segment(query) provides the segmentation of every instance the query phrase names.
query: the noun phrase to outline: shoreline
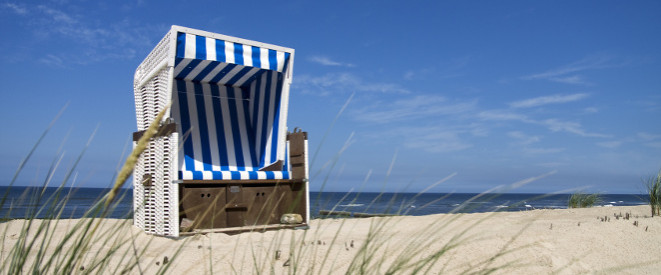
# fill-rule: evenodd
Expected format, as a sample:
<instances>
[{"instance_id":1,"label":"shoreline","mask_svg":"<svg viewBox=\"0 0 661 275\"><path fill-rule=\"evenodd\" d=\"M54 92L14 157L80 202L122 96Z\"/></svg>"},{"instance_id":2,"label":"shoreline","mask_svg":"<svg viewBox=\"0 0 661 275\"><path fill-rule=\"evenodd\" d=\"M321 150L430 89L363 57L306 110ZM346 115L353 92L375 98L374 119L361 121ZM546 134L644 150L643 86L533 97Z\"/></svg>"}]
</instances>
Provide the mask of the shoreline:
<instances>
[{"instance_id":1,"label":"shoreline","mask_svg":"<svg viewBox=\"0 0 661 275\"><path fill-rule=\"evenodd\" d=\"M104 219L80 266L90 265L93 255L102 255L111 248L107 243L116 243L119 251L129 251L109 257L109 266L130 266L134 247L145 249L131 269L131 273L153 273L167 265L171 274L187 272L201 274L217 272L242 274L259 272L288 273L295 266L297 273L346 273L368 255L372 260L363 264L372 273L385 273L388 267L398 266L404 258L409 264L437 255L430 270L447 273L480 272L496 268L498 274L517 273L549 273L556 272L568 274L601 271L629 274L653 274L661 268L661 255L657 252L661 244L661 217L650 217L650 205L560 209L547 209L512 212L442 214L359 218L313 219L308 230L282 230L261 232L249 232L233 235L218 233L199 234L174 239L148 235L133 226L131 219ZM0 223L0 228L4 233L2 251L3 262L20 237L23 219ZM62 219L51 223L53 240L60 240L78 223L89 221L85 219ZM33 220L35 226L47 221ZM54 250L49 247L45 250L47 256ZM112 242L103 242L111 235ZM30 254L28 262L35 260Z\"/></svg>"}]
</instances>

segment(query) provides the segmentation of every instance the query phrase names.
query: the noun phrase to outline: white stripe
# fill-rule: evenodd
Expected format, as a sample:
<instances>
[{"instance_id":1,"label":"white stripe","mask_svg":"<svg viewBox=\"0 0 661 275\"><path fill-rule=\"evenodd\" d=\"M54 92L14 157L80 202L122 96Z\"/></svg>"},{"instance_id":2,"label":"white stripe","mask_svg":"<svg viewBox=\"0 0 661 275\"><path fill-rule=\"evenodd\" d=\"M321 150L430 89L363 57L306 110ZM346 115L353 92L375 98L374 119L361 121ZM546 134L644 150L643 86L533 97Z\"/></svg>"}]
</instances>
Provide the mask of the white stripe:
<instances>
[{"instance_id":1,"label":"white stripe","mask_svg":"<svg viewBox=\"0 0 661 275\"><path fill-rule=\"evenodd\" d=\"M258 72L260 71L260 69L255 67L252 67L252 69L242 77L234 84L232 85L235 87L241 87L249 78L253 76Z\"/></svg>"},{"instance_id":2,"label":"white stripe","mask_svg":"<svg viewBox=\"0 0 661 275\"><path fill-rule=\"evenodd\" d=\"M277 71L282 72L284 67L285 54L284 52L280 52L278 51L276 55L277 57L277 63L278 61L277 67Z\"/></svg>"},{"instance_id":3,"label":"white stripe","mask_svg":"<svg viewBox=\"0 0 661 275\"><path fill-rule=\"evenodd\" d=\"M220 162L218 144L218 138L216 134L216 124L213 105L214 98L213 98L210 90L211 88L209 84L203 84L202 88L204 96L204 100L209 137L209 148L211 153L211 157L212 171L220 171Z\"/></svg>"},{"instance_id":4,"label":"white stripe","mask_svg":"<svg viewBox=\"0 0 661 275\"><path fill-rule=\"evenodd\" d=\"M205 41L206 43L206 56L207 60L211 60L216 61L217 59L216 54L216 50L215 43L216 39L210 38L207 37Z\"/></svg>"},{"instance_id":5,"label":"white stripe","mask_svg":"<svg viewBox=\"0 0 661 275\"><path fill-rule=\"evenodd\" d=\"M201 80L201 82L205 82L207 83L211 81L220 71L228 65L227 63L221 63L215 67L206 77Z\"/></svg>"},{"instance_id":6,"label":"white stripe","mask_svg":"<svg viewBox=\"0 0 661 275\"><path fill-rule=\"evenodd\" d=\"M228 171L223 171L221 172L222 178L223 179L231 179L231 173Z\"/></svg>"},{"instance_id":7,"label":"white stripe","mask_svg":"<svg viewBox=\"0 0 661 275\"><path fill-rule=\"evenodd\" d=\"M249 172L243 171L238 172L240 173L240 177L242 180L246 180L250 178L249 176Z\"/></svg>"},{"instance_id":8,"label":"white stripe","mask_svg":"<svg viewBox=\"0 0 661 275\"><path fill-rule=\"evenodd\" d=\"M247 66L253 66L252 55L252 47L247 45L243 45L243 55L244 65Z\"/></svg>"},{"instance_id":9,"label":"white stripe","mask_svg":"<svg viewBox=\"0 0 661 275\"><path fill-rule=\"evenodd\" d=\"M212 171L202 171L203 179L207 180L212 179L213 179L213 175Z\"/></svg>"},{"instance_id":10,"label":"white stripe","mask_svg":"<svg viewBox=\"0 0 661 275\"><path fill-rule=\"evenodd\" d=\"M260 179L266 179L266 173L262 172L257 172L257 178Z\"/></svg>"},{"instance_id":11,"label":"white stripe","mask_svg":"<svg viewBox=\"0 0 661 275\"><path fill-rule=\"evenodd\" d=\"M200 130L198 118L198 111L196 107L196 101L193 82L186 82L186 94L188 102L189 115L191 127L191 134L189 138L193 139L192 140L193 146L194 168L192 167L186 167L190 170L201 171L205 169L203 169L202 154L200 134Z\"/></svg>"},{"instance_id":12,"label":"white stripe","mask_svg":"<svg viewBox=\"0 0 661 275\"><path fill-rule=\"evenodd\" d=\"M265 151L264 153L266 162L265 161L265 165L270 165L272 162L271 149L273 140L272 137L274 129L273 130L274 110L274 106L277 84L276 77L278 72L270 71L269 76L270 74L272 79L271 82L271 87L266 87L271 90L269 99L267 103L268 105L268 114L266 119L267 127L267 137Z\"/></svg>"},{"instance_id":13,"label":"white stripe","mask_svg":"<svg viewBox=\"0 0 661 275\"><path fill-rule=\"evenodd\" d=\"M192 60L193 59L184 59L178 64L177 64L174 70L174 76L177 77L178 77L182 70L183 71L185 69Z\"/></svg>"},{"instance_id":14,"label":"white stripe","mask_svg":"<svg viewBox=\"0 0 661 275\"><path fill-rule=\"evenodd\" d=\"M195 78L201 71L205 69L207 65L211 63L213 61L207 60L203 60L189 73L188 74L185 78L191 80Z\"/></svg>"},{"instance_id":15,"label":"white stripe","mask_svg":"<svg viewBox=\"0 0 661 275\"><path fill-rule=\"evenodd\" d=\"M185 49L184 58L190 58L192 59L196 57L196 40L195 42L196 37L195 35L186 33L185 38Z\"/></svg>"},{"instance_id":16,"label":"white stripe","mask_svg":"<svg viewBox=\"0 0 661 275\"><path fill-rule=\"evenodd\" d=\"M243 69L243 66L235 66L232 70L225 75L222 79L217 82L222 84L226 83L230 80L239 72Z\"/></svg>"},{"instance_id":17,"label":"white stripe","mask_svg":"<svg viewBox=\"0 0 661 275\"><path fill-rule=\"evenodd\" d=\"M260 62L261 68L265 69L269 69L270 67L270 63L268 55L269 52L268 49L261 49L260 47Z\"/></svg>"},{"instance_id":18,"label":"white stripe","mask_svg":"<svg viewBox=\"0 0 661 275\"><path fill-rule=\"evenodd\" d=\"M225 48L226 62L229 63L235 63L234 48L234 43L226 41L225 42Z\"/></svg>"},{"instance_id":19,"label":"white stripe","mask_svg":"<svg viewBox=\"0 0 661 275\"><path fill-rule=\"evenodd\" d=\"M182 179L185 180L191 180L193 179L193 175L192 171L190 171L182 170Z\"/></svg>"},{"instance_id":20,"label":"white stripe","mask_svg":"<svg viewBox=\"0 0 661 275\"><path fill-rule=\"evenodd\" d=\"M237 119L239 127L239 132L241 140L241 144L242 152L238 153L242 153L244 161L244 167L253 167L252 161L250 155L250 150L251 150L249 142L244 113L243 98L242 92L240 88L234 88L235 99L233 100L236 106L237 114Z\"/></svg>"},{"instance_id":21,"label":"white stripe","mask_svg":"<svg viewBox=\"0 0 661 275\"><path fill-rule=\"evenodd\" d=\"M223 86L219 86L219 91L222 115L223 117L224 131L226 143L226 153L228 157L228 165L230 171L237 171L235 153L233 135L232 137L231 119L229 109L227 90L226 91L227 87Z\"/></svg>"}]
</instances>

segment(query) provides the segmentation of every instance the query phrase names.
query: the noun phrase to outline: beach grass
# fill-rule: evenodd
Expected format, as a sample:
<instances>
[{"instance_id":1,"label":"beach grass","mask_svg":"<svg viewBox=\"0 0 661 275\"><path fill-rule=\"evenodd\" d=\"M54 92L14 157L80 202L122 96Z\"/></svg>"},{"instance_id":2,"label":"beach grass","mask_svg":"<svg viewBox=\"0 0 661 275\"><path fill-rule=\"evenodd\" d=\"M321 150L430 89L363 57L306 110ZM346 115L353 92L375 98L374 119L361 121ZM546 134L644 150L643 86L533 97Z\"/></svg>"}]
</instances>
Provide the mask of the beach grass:
<instances>
[{"instance_id":1,"label":"beach grass","mask_svg":"<svg viewBox=\"0 0 661 275\"><path fill-rule=\"evenodd\" d=\"M656 176L652 176L648 178L645 182L649 198L649 202L652 216L661 216L661 169Z\"/></svg>"},{"instance_id":2,"label":"beach grass","mask_svg":"<svg viewBox=\"0 0 661 275\"><path fill-rule=\"evenodd\" d=\"M581 208L592 207L597 204L601 202L602 200L600 195L595 193L589 194L584 193L580 192L576 192L571 195L568 200L568 208Z\"/></svg>"},{"instance_id":3,"label":"beach grass","mask_svg":"<svg viewBox=\"0 0 661 275\"><path fill-rule=\"evenodd\" d=\"M370 218L367 230L355 228L357 219L316 219L314 227L306 230L280 230L268 235L247 233L236 237L232 254L221 260L230 262L230 269L219 269L214 247L233 245L229 243L215 242L222 233L200 233L171 242L172 246L158 249L168 251L168 257L157 260L151 254L159 237L155 236L145 238L146 233L133 230L131 219L110 220L106 217L117 205L123 195L120 189L129 177L137 159L156 130L165 110L163 110L144 134L121 168L110 192L100 199L79 219L69 222L62 214L71 194L65 192L76 165L71 168L52 197L46 197L45 187L52 185L51 179L58 166L60 157L55 159L41 187L32 189L24 195L34 205L44 205L30 210L24 219L4 222L1 243L0 274L91 274L167 274L175 264L187 265L178 261L189 241L208 238L202 261L206 263L204 273L261 274L321 274L334 273L357 274L422 274L435 273L471 274L513 273L531 263L511 255L536 244L521 244L517 239L534 223L534 218L518 227L517 232L500 242L497 250L489 256L468 259L470 264L455 266L452 258L469 245L494 237L475 230L482 224L495 217L497 210L476 220L463 220L468 214L458 213L466 210L471 200L496 196L500 192L516 188L550 174L529 178L500 189L496 188L481 194L461 205L450 215L440 215L419 224L408 224L406 202L398 202L393 196L391 204L397 216ZM600 201L597 194L576 193L570 197L570 207L589 207ZM345 145L327 165L327 176L320 180L322 188L327 185L338 158L351 142L350 137ZM344 233L360 230L364 238L348 241L343 239ZM661 172L652 185L658 198ZM11 210L6 193L0 202L0 206ZM420 194L452 178L452 174L425 189ZM11 227L19 227L17 236L6 234ZM250 238L248 247L238 247L243 238ZM355 198L346 197L334 207L346 200L354 202L360 194L355 192ZM19 166L17 176L35 148ZM397 234L403 234L404 238L395 238ZM81 160L83 149L75 164ZM350 258L346 258L346 251L350 251ZM39 145L45 133L35 146ZM264 213L273 210L263 209Z\"/></svg>"}]
</instances>

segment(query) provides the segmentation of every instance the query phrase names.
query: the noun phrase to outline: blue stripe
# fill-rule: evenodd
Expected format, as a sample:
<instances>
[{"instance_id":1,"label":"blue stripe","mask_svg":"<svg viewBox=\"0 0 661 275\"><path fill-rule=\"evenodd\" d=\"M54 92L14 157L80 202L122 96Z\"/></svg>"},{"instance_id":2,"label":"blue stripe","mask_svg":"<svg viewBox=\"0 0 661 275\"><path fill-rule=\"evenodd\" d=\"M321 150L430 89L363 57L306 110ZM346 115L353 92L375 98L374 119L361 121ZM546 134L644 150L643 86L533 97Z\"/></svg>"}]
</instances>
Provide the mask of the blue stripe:
<instances>
[{"instance_id":1,"label":"blue stripe","mask_svg":"<svg viewBox=\"0 0 661 275\"><path fill-rule=\"evenodd\" d=\"M213 101L214 116L216 121L216 137L218 140L218 146L220 162L220 168L223 172L229 170L229 163L227 153L226 141L224 129L224 119L222 113L219 89L219 86L215 85L211 85L211 93L214 100Z\"/></svg>"},{"instance_id":2,"label":"blue stripe","mask_svg":"<svg viewBox=\"0 0 661 275\"><path fill-rule=\"evenodd\" d=\"M277 71L278 66L277 61L277 52L274 50L268 49L269 53L268 55L269 57L270 69L273 70Z\"/></svg>"},{"instance_id":3,"label":"blue stripe","mask_svg":"<svg viewBox=\"0 0 661 275\"><path fill-rule=\"evenodd\" d=\"M225 49L225 42L221 40L216 40L216 60L222 62L226 62Z\"/></svg>"},{"instance_id":4,"label":"blue stripe","mask_svg":"<svg viewBox=\"0 0 661 275\"><path fill-rule=\"evenodd\" d=\"M257 117L259 110L259 102L261 94L262 94L260 90L261 86L262 78L260 77L256 79L255 84L255 93L254 97L251 102L253 106L252 119L252 128L254 129L255 133L258 133L257 125L257 121L258 117ZM257 150L257 148L254 149Z\"/></svg>"},{"instance_id":5,"label":"blue stripe","mask_svg":"<svg viewBox=\"0 0 661 275\"><path fill-rule=\"evenodd\" d=\"M212 166L209 137L208 126L204 101L206 100L203 93L202 89L202 85L198 82L193 82L196 103L197 113L196 115L198 120L198 129L193 130L197 130L200 136L200 140L202 152L203 170L208 171L212 171Z\"/></svg>"},{"instance_id":6,"label":"blue stripe","mask_svg":"<svg viewBox=\"0 0 661 275\"><path fill-rule=\"evenodd\" d=\"M176 52L175 57L182 58L186 57L185 56L185 38L186 34L184 33L179 32L177 33Z\"/></svg>"},{"instance_id":7,"label":"blue stripe","mask_svg":"<svg viewBox=\"0 0 661 275\"><path fill-rule=\"evenodd\" d=\"M243 114L248 137L249 153L251 162L253 167L258 165L257 160L255 149L255 134L254 127L250 126L251 121L250 112L250 108L249 110L251 100L242 100L244 106L243 107L244 112ZM250 98L250 88L246 87L241 89L243 94L243 98Z\"/></svg>"},{"instance_id":8,"label":"blue stripe","mask_svg":"<svg viewBox=\"0 0 661 275\"><path fill-rule=\"evenodd\" d=\"M197 36L195 37L196 43L196 58L199 59L205 60L207 58L206 49L206 37L202 36Z\"/></svg>"},{"instance_id":9,"label":"blue stripe","mask_svg":"<svg viewBox=\"0 0 661 275\"><path fill-rule=\"evenodd\" d=\"M258 179L259 175L262 174L266 177L264 178L272 180L280 177L276 176L280 174L282 179L290 179L290 172L286 171L279 172L269 171L255 171L251 172L248 172L248 179L254 180ZM232 179L236 180L241 179L241 172L235 171L230 171L230 176L227 178L223 177L223 173L219 171L211 171L212 180L223 180ZM192 172L192 180L205 180L202 171L189 171ZM178 174L180 179L184 178L183 177L183 171L179 171Z\"/></svg>"},{"instance_id":10,"label":"blue stripe","mask_svg":"<svg viewBox=\"0 0 661 275\"><path fill-rule=\"evenodd\" d=\"M271 75L270 73L266 75L266 86L263 92L264 96L264 102L263 106L261 106L263 110L262 115L259 119L262 121L261 138L260 140L261 142L259 149L260 155L260 167L266 166L265 151L266 153L266 143L268 126L268 122L267 118L268 118L269 105L271 81Z\"/></svg>"},{"instance_id":11,"label":"blue stripe","mask_svg":"<svg viewBox=\"0 0 661 275\"><path fill-rule=\"evenodd\" d=\"M198 75L193 78L193 81L197 81L198 82L202 80L214 69L221 64L218 62L210 62Z\"/></svg>"},{"instance_id":12,"label":"blue stripe","mask_svg":"<svg viewBox=\"0 0 661 275\"><path fill-rule=\"evenodd\" d=\"M245 66L235 75L229 80L224 84L230 86L231 86L235 84L235 83L249 72L252 68L253 67Z\"/></svg>"},{"instance_id":13,"label":"blue stripe","mask_svg":"<svg viewBox=\"0 0 661 275\"><path fill-rule=\"evenodd\" d=\"M243 52L243 46L242 44L234 43L234 47L235 63L239 65L244 65Z\"/></svg>"},{"instance_id":14,"label":"blue stripe","mask_svg":"<svg viewBox=\"0 0 661 275\"><path fill-rule=\"evenodd\" d=\"M234 145L236 162L237 168L241 171L245 171L245 161L243 157L242 142L240 134L240 129L238 123L238 113L236 108L235 95L236 97L233 87L226 87L227 93L231 125L232 133L234 141Z\"/></svg>"},{"instance_id":15,"label":"blue stripe","mask_svg":"<svg viewBox=\"0 0 661 275\"><path fill-rule=\"evenodd\" d=\"M202 60L196 59L192 59L190 63L176 76L174 77L177 78L182 79L186 77L197 65L202 62Z\"/></svg>"},{"instance_id":16,"label":"blue stripe","mask_svg":"<svg viewBox=\"0 0 661 275\"><path fill-rule=\"evenodd\" d=\"M290 148L289 149L288 143L285 142L285 154L283 167L282 171L288 171L289 169L289 162L290 156L289 152Z\"/></svg>"},{"instance_id":17,"label":"blue stripe","mask_svg":"<svg viewBox=\"0 0 661 275\"><path fill-rule=\"evenodd\" d=\"M210 83L217 83L228 73L235 67L238 66L235 64L227 64L214 78L210 80Z\"/></svg>"},{"instance_id":18,"label":"blue stripe","mask_svg":"<svg viewBox=\"0 0 661 275\"><path fill-rule=\"evenodd\" d=\"M252 55L253 67L261 68L260 52L260 48L258 47L252 46Z\"/></svg>"},{"instance_id":19,"label":"blue stripe","mask_svg":"<svg viewBox=\"0 0 661 275\"><path fill-rule=\"evenodd\" d=\"M283 67L282 72L285 72L286 71L289 64L288 59L289 61L290 53L285 52L284 66Z\"/></svg>"},{"instance_id":20,"label":"blue stripe","mask_svg":"<svg viewBox=\"0 0 661 275\"><path fill-rule=\"evenodd\" d=\"M279 138L278 132L280 124L279 125L280 114L282 85L282 73L273 72L277 75L278 80L277 83L275 99L274 106L274 117L272 137L272 144L275 144L271 148L271 162L277 161L277 151L279 142L278 138Z\"/></svg>"},{"instance_id":21,"label":"blue stripe","mask_svg":"<svg viewBox=\"0 0 661 275\"><path fill-rule=\"evenodd\" d=\"M181 80L177 80L175 90L176 91L179 104L182 135L186 136L187 132L189 132L191 128L190 123L190 119L185 88L185 81ZM188 138L184 138L184 159L185 165L188 170L194 170L193 142L189 135Z\"/></svg>"}]
</instances>

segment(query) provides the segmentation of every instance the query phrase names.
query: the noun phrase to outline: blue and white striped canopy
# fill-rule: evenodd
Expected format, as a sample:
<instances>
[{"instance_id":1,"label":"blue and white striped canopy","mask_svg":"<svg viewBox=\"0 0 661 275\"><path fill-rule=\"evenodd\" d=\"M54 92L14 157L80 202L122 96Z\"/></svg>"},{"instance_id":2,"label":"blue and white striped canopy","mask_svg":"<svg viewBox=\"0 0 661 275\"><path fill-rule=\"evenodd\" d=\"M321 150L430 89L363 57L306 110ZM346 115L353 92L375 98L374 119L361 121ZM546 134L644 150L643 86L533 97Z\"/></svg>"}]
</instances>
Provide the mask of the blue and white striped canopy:
<instances>
[{"instance_id":1,"label":"blue and white striped canopy","mask_svg":"<svg viewBox=\"0 0 661 275\"><path fill-rule=\"evenodd\" d=\"M290 179L287 151L287 143L282 132L287 127L280 117L287 110L282 110L286 82L284 77L291 53L261 47L245 45L194 34L179 32L177 36L177 45L175 59L172 114L184 139L183 145L179 153L179 177L184 180L249 179ZM284 164L282 171L260 171L264 168L279 161Z\"/></svg>"},{"instance_id":2,"label":"blue and white striped canopy","mask_svg":"<svg viewBox=\"0 0 661 275\"><path fill-rule=\"evenodd\" d=\"M201 82L216 83L221 83L228 86L241 87L251 82L266 70L280 72L285 71L291 53L241 44L188 33L178 33L175 66L174 78Z\"/></svg>"}]
</instances>

